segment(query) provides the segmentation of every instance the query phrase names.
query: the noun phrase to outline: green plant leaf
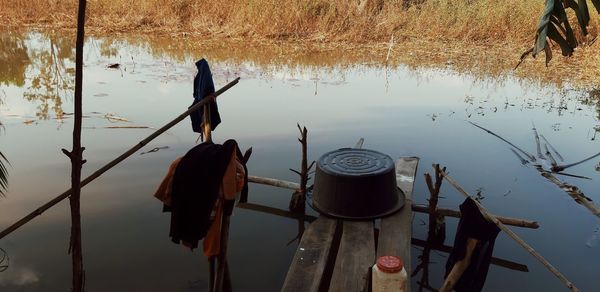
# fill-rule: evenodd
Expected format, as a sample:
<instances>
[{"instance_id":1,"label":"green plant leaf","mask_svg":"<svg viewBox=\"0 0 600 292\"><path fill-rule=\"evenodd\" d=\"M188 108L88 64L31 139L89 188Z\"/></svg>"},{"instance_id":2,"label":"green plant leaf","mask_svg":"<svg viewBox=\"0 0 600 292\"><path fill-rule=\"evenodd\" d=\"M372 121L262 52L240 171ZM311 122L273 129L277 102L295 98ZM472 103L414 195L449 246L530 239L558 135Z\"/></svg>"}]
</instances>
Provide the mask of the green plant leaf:
<instances>
[{"instance_id":1,"label":"green plant leaf","mask_svg":"<svg viewBox=\"0 0 600 292\"><path fill-rule=\"evenodd\" d=\"M551 40L555 42L560 46L563 56L571 56L573 51L573 49L566 38L561 35L554 25L548 25L548 36Z\"/></svg>"},{"instance_id":2,"label":"green plant leaf","mask_svg":"<svg viewBox=\"0 0 600 292\"><path fill-rule=\"evenodd\" d=\"M543 51L547 43L546 38L547 37L548 25L550 23L550 19L553 13L554 8L555 0L547 0L546 5L539 24L536 35L536 41L533 49L532 54L535 57L539 52Z\"/></svg>"},{"instance_id":3,"label":"green plant leaf","mask_svg":"<svg viewBox=\"0 0 600 292\"><path fill-rule=\"evenodd\" d=\"M591 1L596 9L599 14L600 12L600 0L591 0Z\"/></svg>"}]
</instances>

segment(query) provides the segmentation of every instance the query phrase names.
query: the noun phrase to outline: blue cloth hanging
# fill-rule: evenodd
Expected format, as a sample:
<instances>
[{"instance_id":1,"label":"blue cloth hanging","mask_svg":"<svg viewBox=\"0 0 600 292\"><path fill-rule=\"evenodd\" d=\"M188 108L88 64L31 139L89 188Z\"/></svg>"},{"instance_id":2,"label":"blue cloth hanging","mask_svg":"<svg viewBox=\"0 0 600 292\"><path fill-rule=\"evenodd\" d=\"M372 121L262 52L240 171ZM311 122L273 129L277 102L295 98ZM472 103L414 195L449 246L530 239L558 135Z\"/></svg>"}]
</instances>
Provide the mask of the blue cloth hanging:
<instances>
[{"instance_id":1,"label":"blue cloth hanging","mask_svg":"<svg viewBox=\"0 0 600 292\"><path fill-rule=\"evenodd\" d=\"M215 89L210 69L208 63L204 58L195 63L198 71L194 79L194 85L193 96L194 100L190 108L207 96L215 92ZM203 117L204 111L202 107L196 111L190 114L192 124L192 128L194 132L202 133L203 131L201 125L203 121ZM211 130L214 130L220 124L221 120L216 101L209 102Z\"/></svg>"}]
</instances>

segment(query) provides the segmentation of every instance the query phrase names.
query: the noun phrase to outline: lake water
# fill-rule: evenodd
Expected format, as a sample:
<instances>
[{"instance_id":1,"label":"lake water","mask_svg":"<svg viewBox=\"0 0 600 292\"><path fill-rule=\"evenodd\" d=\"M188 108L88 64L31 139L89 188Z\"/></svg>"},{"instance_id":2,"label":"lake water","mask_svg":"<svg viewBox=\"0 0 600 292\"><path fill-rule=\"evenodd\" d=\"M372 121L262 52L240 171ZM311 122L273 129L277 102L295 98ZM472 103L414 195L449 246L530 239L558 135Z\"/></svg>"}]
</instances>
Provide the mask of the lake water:
<instances>
[{"instance_id":1,"label":"lake water","mask_svg":"<svg viewBox=\"0 0 600 292\"><path fill-rule=\"evenodd\" d=\"M384 65L377 56L349 51L308 52L296 47L243 45L211 45L182 38L158 38L117 36L88 38L85 48L83 144L85 148L84 178L184 111L191 103L195 60L204 57L209 61L217 89L238 76L242 81L218 99L222 122L213 134L217 143L234 137L243 149L254 147L248 167L252 175L299 181L289 168L297 168L300 162L297 123L309 129L309 160L314 160L327 151L354 145L359 138L365 137L364 147L386 153L394 159L404 155L421 157L413 196L416 203L427 204L428 192L422 176L436 162L448 167L450 174L470 193L481 191L482 203L494 214L537 220L541 226L538 230L510 227L583 291L599 291L600 219L541 176L531 165L522 165L507 144L468 123L472 121L495 132L529 152L536 153L531 123L557 148L568 164L600 152L600 104L587 91L574 89L566 83L560 87L506 75L489 77L453 69L451 61L437 66ZM195 145L197 137L186 119L82 190L83 244L87 291L206 291L208 263L202 254L172 243L168 236L170 216L161 212L162 204L152 196L171 162ZM0 150L9 160L9 191L0 201L0 228L6 227L70 187L70 162L59 150L71 148L74 71L74 38L52 33L31 32L25 33L1 32L0 43ZM10 257L10 268L0 273L1 291L67 291L70 287L71 265L68 253L70 222L68 202L64 201L2 240L0 246ZM297 220L236 208L231 225L229 257L234 291L279 291L297 245ZM493 256L527 265L530 272L521 272L491 265L485 291L565 291L561 282L505 234L499 234ZM599 158L566 170L592 180L560 176L562 180L578 186L588 197L598 202ZM250 184L250 202L286 209L291 191ZM428 284L441 287L447 253L432 252ZM456 209L464 198L445 182L439 206ZM427 238L426 216L418 213L413 220L413 238ZM448 218L446 245L452 245L458 219ZM417 266L422 248L413 245L412 267ZM420 272L412 279L415 291L421 278ZM169 147L153 153L140 154L156 147ZM120 69L106 68L111 63L121 63Z\"/></svg>"}]
</instances>

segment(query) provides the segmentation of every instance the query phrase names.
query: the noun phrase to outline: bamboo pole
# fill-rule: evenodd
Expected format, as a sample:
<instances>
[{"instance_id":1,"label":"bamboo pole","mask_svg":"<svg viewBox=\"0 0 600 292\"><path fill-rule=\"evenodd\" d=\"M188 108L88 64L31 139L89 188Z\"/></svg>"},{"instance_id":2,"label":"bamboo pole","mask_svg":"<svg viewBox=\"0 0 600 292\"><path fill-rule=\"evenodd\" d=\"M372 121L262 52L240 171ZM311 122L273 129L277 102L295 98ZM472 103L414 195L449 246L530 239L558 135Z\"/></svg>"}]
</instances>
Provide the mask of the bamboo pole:
<instances>
[{"instance_id":1,"label":"bamboo pole","mask_svg":"<svg viewBox=\"0 0 600 292\"><path fill-rule=\"evenodd\" d=\"M518 218L514 218L494 215L498 220L504 224L513 226L520 227L535 229L539 228L538 222ZM443 208L437 207L436 211L438 215L457 218L461 217L460 211L452 209ZM415 212L424 213L429 213L428 206L423 205L413 204L411 209Z\"/></svg>"},{"instance_id":2,"label":"bamboo pole","mask_svg":"<svg viewBox=\"0 0 600 292\"><path fill-rule=\"evenodd\" d=\"M488 212L480 203L475 200L473 201L486 219L499 227L503 231L507 234L520 245L528 252L532 255L539 261L551 272L568 288L573 291L579 291L579 289L575 287L573 283L571 282L553 266L544 258L538 253L529 245L511 230L507 227L501 222L493 215ZM446 172L441 172L444 177L452 186L466 197L472 199L471 195L470 195L463 189L459 186L457 182L452 179Z\"/></svg>"},{"instance_id":3,"label":"bamboo pole","mask_svg":"<svg viewBox=\"0 0 600 292\"><path fill-rule=\"evenodd\" d=\"M439 291L442 292L451 292L458 281L459 281L463 274L470 264L473 253L478 241L477 239L469 238L467 240L466 252L464 258L456 262L448 275Z\"/></svg>"},{"instance_id":4,"label":"bamboo pole","mask_svg":"<svg viewBox=\"0 0 600 292\"><path fill-rule=\"evenodd\" d=\"M248 181L254 183L294 190L299 190L301 186L297 183L276 179L256 176L248 176ZM502 223L513 226L520 227L536 229L539 228L538 222L524 219L507 217L503 216L496 216ZM437 207L437 212L439 215L451 217L460 218L462 214L457 210ZM413 204L412 207L412 211L422 213L429 213L428 207L423 205Z\"/></svg>"},{"instance_id":5,"label":"bamboo pole","mask_svg":"<svg viewBox=\"0 0 600 292\"><path fill-rule=\"evenodd\" d=\"M530 272L526 265L499 258L491 257L490 263L497 266L516 271L525 272ZM443 245L435 245L430 247L432 248L430 249L446 253L451 253L453 248L454 247ZM411 244L415 246L421 247L425 247L431 245L427 241L415 238L411 238Z\"/></svg>"},{"instance_id":6,"label":"bamboo pole","mask_svg":"<svg viewBox=\"0 0 600 292\"><path fill-rule=\"evenodd\" d=\"M248 177L248 181L254 183L268 185L283 188L289 189L297 191L300 191L301 187L300 184L292 182L276 179L249 175Z\"/></svg>"},{"instance_id":7,"label":"bamboo pole","mask_svg":"<svg viewBox=\"0 0 600 292\"><path fill-rule=\"evenodd\" d=\"M202 100L191 107L179 116L156 131L124 153L95 172L81 181L81 188L100 176L104 173L136 152L157 137L185 118L191 113L199 109L209 102L215 99L220 95L238 83L240 78L238 77L214 93L206 97ZM1 239L33 219L66 198L72 194L72 189L70 189L56 197L5 229L0 234L0 239Z\"/></svg>"}]
</instances>

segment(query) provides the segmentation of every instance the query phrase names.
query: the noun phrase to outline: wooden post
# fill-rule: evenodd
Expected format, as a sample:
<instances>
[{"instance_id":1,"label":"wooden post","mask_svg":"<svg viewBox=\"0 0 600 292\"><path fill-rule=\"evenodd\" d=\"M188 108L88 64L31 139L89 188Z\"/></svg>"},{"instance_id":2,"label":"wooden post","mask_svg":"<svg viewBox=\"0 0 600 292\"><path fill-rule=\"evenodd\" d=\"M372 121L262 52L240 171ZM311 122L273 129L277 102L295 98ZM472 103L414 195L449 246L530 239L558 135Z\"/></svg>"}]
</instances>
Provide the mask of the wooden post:
<instances>
[{"instance_id":1,"label":"wooden post","mask_svg":"<svg viewBox=\"0 0 600 292\"><path fill-rule=\"evenodd\" d=\"M429 205L428 210L429 216L429 220L428 241L431 241L432 244L442 244L444 240L445 236L445 229L444 216L439 215L437 211L437 206L439 194L443 180L443 178L441 174L442 170L440 169L439 164L434 164L435 174L435 186L429 173L424 174L426 183L428 187L430 194ZM444 166L443 171L447 170Z\"/></svg>"},{"instance_id":2,"label":"wooden post","mask_svg":"<svg viewBox=\"0 0 600 292\"><path fill-rule=\"evenodd\" d=\"M220 253L217 257L218 261L218 270L217 268L215 287L213 291L218 292L223 292L225 287L231 288L231 282L223 283L226 281L230 281L230 278L225 274L228 274L228 266L226 257L227 253L230 219L230 215L233 208L234 202L226 200L223 203L225 204L223 213L221 219Z\"/></svg>"},{"instance_id":3,"label":"wooden post","mask_svg":"<svg viewBox=\"0 0 600 292\"><path fill-rule=\"evenodd\" d=\"M440 173L440 169L438 164L434 165L435 171L435 186L429 173L424 174L426 183L430 193L429 203L427 209L429 220L429 226L427 240L427 244L424 248L422 254L419 258L420 262L416 269L410 276L413 277L422 269L421 281L417 282L420 287L420 292L423 288L430 287L429 280L429 274L430 254L433 247L443 245L445 237L445 228L444 217L439 214L437 208L438 198L443 178Z\"/></svg>"},{"instance_id":4,"label":"wooden post","mask_svg":"<svg viewBox=\"0 0 600 292\"><path fill-rule=\"evenodd\" d=\"M62 149L65 154L70 158L72 166L71 177L72 193L69 199L70 203L71 217L71 235L70 239L69 252L72 256L72 292L81 292L84 288L84 274L82 254L81 223L80 203L81 183L81 169L84 161L82 157L82 153L85 148L81 147L82 109L83 64L83 53L86 4L86 0L79 0L77 23L76 54L75 90L74 105L74 113L75 111L73 134L73 147L71 152Z\"/></svg>"},{"instance_id":5,"label":"wooden post","mask_svg":"<svg viewBox=\"0 0 600 292\"><path fill-rule=\"evenodd\" d=\"M289 206L290 211L299 213L303 213L305 210L305 206L307 185L309 178L309 174L310 169L314 166L315 162L314 160L309 167L307 160L307 127L301 127L297 124L301 137L297 140L300 142L302 151L301 167L300 171L289 169L300 176L300 190L293 193Z\"/></svg>"}]
</instances>

